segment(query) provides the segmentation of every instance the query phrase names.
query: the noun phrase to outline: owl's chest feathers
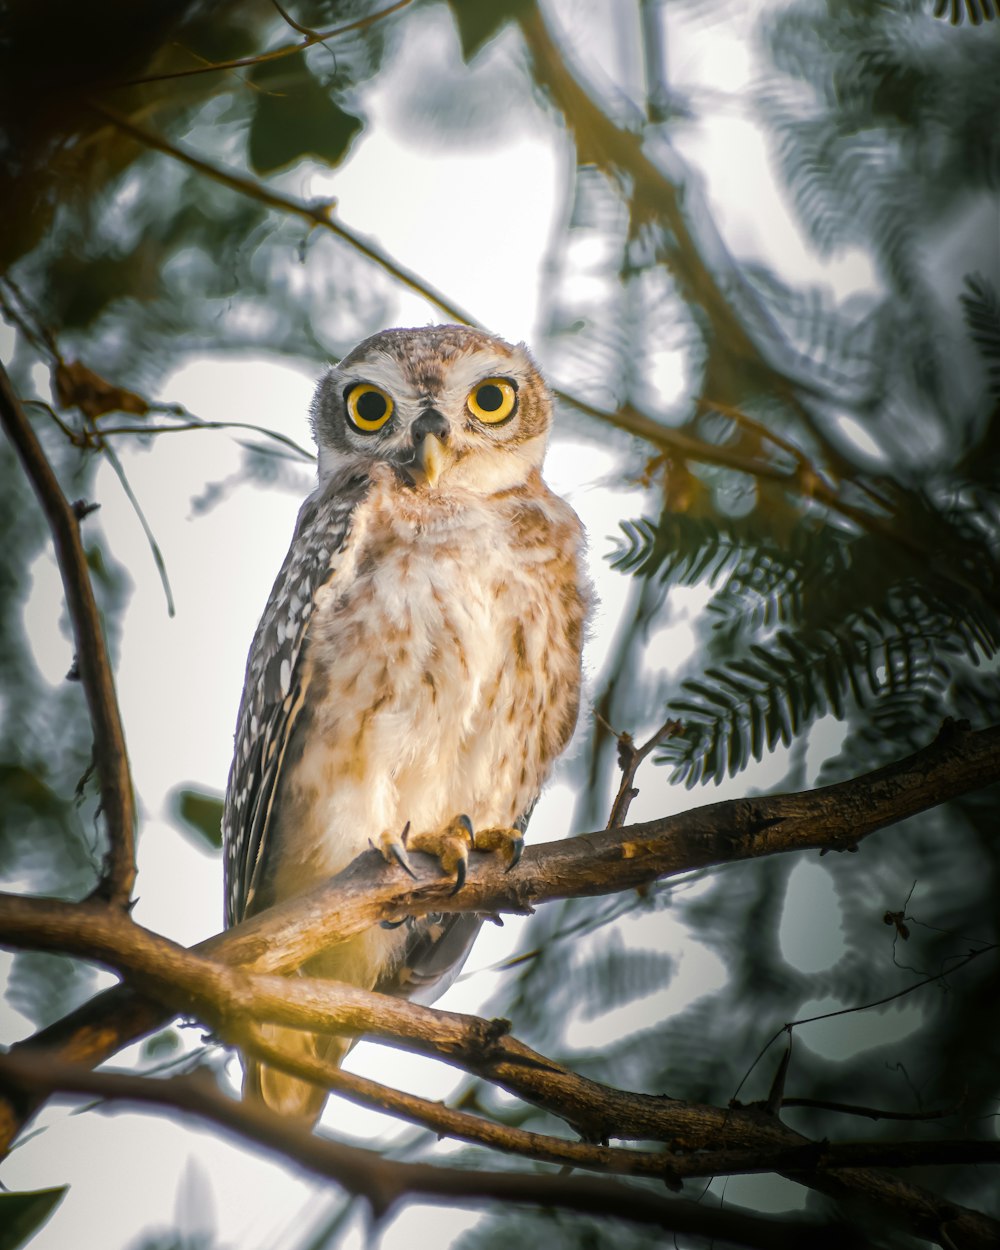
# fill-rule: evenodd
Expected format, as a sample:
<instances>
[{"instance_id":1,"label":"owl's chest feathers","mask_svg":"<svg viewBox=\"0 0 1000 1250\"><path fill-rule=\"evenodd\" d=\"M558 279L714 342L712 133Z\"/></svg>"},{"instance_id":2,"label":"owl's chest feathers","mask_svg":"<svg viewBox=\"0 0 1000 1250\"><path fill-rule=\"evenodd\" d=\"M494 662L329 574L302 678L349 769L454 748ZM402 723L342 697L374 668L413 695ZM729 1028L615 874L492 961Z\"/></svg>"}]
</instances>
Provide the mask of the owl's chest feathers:
<instances>
[{"instance_id":1,"label":"owl's chest feathers","mask_svg":"<svg viewBox=\"0 0 1000 1250\"><path fill-rule=\"evenodd\" d=\"M516 500L505 507L439 505L408 513L376 492L359 507L337 571L316 601L304 665L312 710L298 767L293 804L318 841L317 854L328 868L347 861L383 830L411 820L415 828L435 828L459 812L467 812L477 826L512 823L532 804L563 741L552 743L544 712L553 701L573 705L561 718L572 726L579 673L578 641L554 630L560 577L576 575L576 536L535 508L528 524Z\"/></svg>"}]
</instances>

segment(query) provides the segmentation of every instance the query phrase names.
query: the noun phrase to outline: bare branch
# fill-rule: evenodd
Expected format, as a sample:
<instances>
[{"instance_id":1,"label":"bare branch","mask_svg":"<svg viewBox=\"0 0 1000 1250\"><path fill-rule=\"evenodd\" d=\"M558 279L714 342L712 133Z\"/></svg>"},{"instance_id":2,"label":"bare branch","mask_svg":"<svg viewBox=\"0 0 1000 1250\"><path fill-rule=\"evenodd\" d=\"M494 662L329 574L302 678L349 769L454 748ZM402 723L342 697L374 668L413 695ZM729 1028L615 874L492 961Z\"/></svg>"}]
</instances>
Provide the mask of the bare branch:
<instances>
[{"instance_id":1,"label":"bare branch","mask_svg":"<svg viewBox=\"0 0 1000 1250\"><path fill-rule=\"evenodd\" d=\"M102 808L110 840L104 870L95 894L121 907L128 906L135 880L134 837L135 821L134 798L116 692L99 613L92 588L77 519L14 392L5 369L0 364L0 418L45 513L51 530L74 634L79 670L91 720Z\"/></svg>"},{"instance_id":2,"label":"bare branch","mask_svg":"<svg viewBox=\"0 0 1000 1250\"><path fill-rule=\"evenodd\" d=\"M454 897L429 860L414 854L417 881L389 866L374 852L364 854L332 881L203 943L195 953L260 972L283 972L300 967L313 953L383 920L436 910L523 911L529 902L613 893L714 864L796 850L852 848L875 830L1000 779L1000 727L976 732L950 722L934 742L916 754L865 776L817 790L719 803L672 817L527 848L518 867L507 873L488 856L474 855L463 891ZM74 909L45 900L0 895L0 942L75 951L111 963L136 944L99 909ZM124 990L107 991L37 1036L36 1042L70 1059L98 1062L162 1021L163 1009ZM3 1122L0 1115L0 1145L14 1134L18 1117Z\"/></svg>"},{"instance_id":3,"label":"bare branch","mask_svg":"<svg viewBox=\"0 0 1000 1250\"><path fill-rule=\"evenodd\" d=\"M618 757L622 778L608 822L608 829L623 827L632 801L640 793L634 786L635 776L640 766L655 748L671 737L684 732L680 721L671 719L659 728L646 743L637 748L632 737L628 732L617 732L598 714L599 718L616 738L618 746Z\"/></svg>"},{"instance_id":4,"label":"bare branch","mask_svg":"<svg viewBox=\"0 0 1000 1250\"><path fill-rule=\"evenodd\" d=\"M435 911L518 912L547 900L610 894L711 865L793 851L854 849L870 833L1000 779L1000 726L975 732L949 721L934 742L914 755L858 778L810 791L719 802L674 816L527 848L519 865L508 872L487 857L472 868L460 894L451 897L449 880L421 865L416 882L400 870L389 870L374 852L360 857L332 882L250 920L233 932L234 960L267 972L297 967L326 944L352 935L377 922Z\"/></svg>"},{"instance_id":5,"label":"bare branch","mask_svg":"<svg viewBox=\"0 0 1000 1250\"><path fill-rule=\"evenodd\" d=\"M1000 1164L1000 1141L988 1140L814 1142L786 1130L779 1145L773 1139L779 1122L772 1118L733 1127L733 1135L762 1139L738 1148L721 1148L711 1145L730 1125L719 1126L717 1109L667 1100L667 1107L693 1120L697 1115L715 1121L702 1149L663 1153L577 1142L508 1126L405 1093L347 1072L331 1062L290 1053L264 1039L258 1028L252 1026L237 1040L241 1047L290 1074L307 1079L362 1105L395 1114L443 1135L546 1162L570 1164L590 1170L656 1178L679 1190L681 1179L777 1171L803 1173L798 1178L808 1185L807 1172L844 1168ZM660 1140L673 1140L666 1132Z\"/></svg>"},{"instance_id":6,"label":"bare branch","mask_svg":"<svg viewBox=\"0 0 1000 1250\"><path fill-rule=\"evenodd\" d=\"M326 1177L365 1197L378 1218L410 1200L429 1198L475 1204L486 1201L548 1206L661 1227L670 1231L719 1238L738 1245L773 1250L803 1246L831 1247L843 1245L843 1226L832 1228L809 1221L785 1221L745 1215L676 1199L664 1199L652 1191L594 1177L581 1178L561 1173L493 1172L388 1160L373 1151L344 1145L310 1133L294 1122L261 1107L228 1099L205 1077L187 1076L158 1080L122 1073L96 1073L44 1057L29 1059L22 1055L0 1057L0 1078L10 1089L32 1092L81 1094L134 1105L163 1106L214 1125L294 1161L312 1173ZM866 1246L866 1242L853 1239L851 1245Z\"/></svg>"},{"instance_id":7,"label":"bare branch","mask_svg":"<svg viewBox=\"0 0 1000 1250\"><path fill-rule=\"evenodd\" d=\"M449 1136L497 1150L526 1156L543 1162L558 1163L598 1171L655 1178L679 1190L679 1181L673 1179L671 1156L661 1153L615 1148L561 1138L495 1123L484 1118L406 1093L345 1071L331 1062L290 1053L266 1040L259 1029L252 1028L236 1040L243 1050L292 1075L307 1079L359 1104L396 1115L429 1129L439 1136Z\"/></svg>"}]
</instances>

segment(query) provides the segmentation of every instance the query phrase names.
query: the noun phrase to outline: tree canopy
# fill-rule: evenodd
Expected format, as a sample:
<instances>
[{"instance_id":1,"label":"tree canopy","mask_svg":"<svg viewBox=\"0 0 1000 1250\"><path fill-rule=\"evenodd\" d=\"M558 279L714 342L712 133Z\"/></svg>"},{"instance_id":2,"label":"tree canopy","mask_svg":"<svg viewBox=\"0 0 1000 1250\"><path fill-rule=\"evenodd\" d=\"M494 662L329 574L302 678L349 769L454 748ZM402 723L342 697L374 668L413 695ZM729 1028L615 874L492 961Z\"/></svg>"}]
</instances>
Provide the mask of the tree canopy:
<instances>
[{"instance_id":1,"label":"tree canopy","mask_svg":"<svg viewBox=\"0 0 1000 1250\"><path fill-rule=\"evenodd\" d=\"M385 1230L407 1202L461 1203L481 1214L455 1243L472 1250L523 1240L558 1246L730 1245L991 1246L1000 1234L997 1192L1000 646L1000 23L990 2L791 0L749 13L734 5L373 0L85 6L12 2L0 46L0 306L6 323L1 498L0 942L9 950L10 1055L0 1058L3 1142L9 1147L53 1092L196 1116L325 1180L322 1218L289 1216L288 1246L346 1245L361 1207ZM191 613L205 652L191 698L136 735L164 756L197 718L227 600L261 550L253 517L275 495L290 516L312 473L304 425L201 413L169 390L191 361L270 359L310 372L396 319L477 322L477 275L503 247L503 205L516 199L553 225L526 299L537 311L531 345L556 394L559 472L572 475L574 448L598 452L617 533L610 555L584 482L573 484L609 601L593 629L590 702L558 784L575 806L562 842L544 801L514 873L481 862L452 906L502 915L532 910L475 1013L420 1008L304 978L277 979L325 941L442 906L447 887L427 867L415 884L365 858L318 893L187 951L128 901L182 911L146 862L148 755L128 757L113 680L131 635L134 587L159 582L161 615ZM305 1024L317 1016L460 1068L444 1103L349 1072L314 1072L347 1098L420 1126L363 1148L332 1131L313 1139L236 1102L224 1064L236 1043L267 1053L259 1019ZM160 497L177 527L238 500L243 549L203 578L202 600L175 604ZM461 299L384 241L421 216L421 195L434 205L441 254L450 250L449 212L471 223ZM174 777L168 817L218 874L221 774ZM59 1176L37 1176L36 1192L0 1194L0 1250L25 1244L59 1204ZM193 463L209 437L232 439L228 469L205 475L193 507L165 474L154 495L140 486L172 453ZM133 509L147 548L140 559L108 517L111 481ZM521 134L547 144L546 185L500 152ZM360 224L337 197L364 154L375 169ZM134 1250L228 1241L135 1225ZM67 607L38 599L55 538ZM441 165L432 192L410 183L409 151ZM89 1069L146 1036L130 1068ZM676 1000L686 951L699 952L695 987ZM51 638L72 662L64 680L49 673ZM122 980L100 993L99 967Z\"/></svg>"}]
</instances>

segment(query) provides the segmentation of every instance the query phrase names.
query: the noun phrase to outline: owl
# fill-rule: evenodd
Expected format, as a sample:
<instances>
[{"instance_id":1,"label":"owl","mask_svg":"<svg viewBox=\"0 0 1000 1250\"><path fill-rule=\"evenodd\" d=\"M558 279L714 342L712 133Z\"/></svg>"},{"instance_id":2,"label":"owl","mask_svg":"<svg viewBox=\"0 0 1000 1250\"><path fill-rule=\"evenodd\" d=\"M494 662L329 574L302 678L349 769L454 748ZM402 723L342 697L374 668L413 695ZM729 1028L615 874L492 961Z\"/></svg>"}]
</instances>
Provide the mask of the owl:
<instances>
[{"instance_id":1,"label":"owl","mask_svg":"<svg viewBox=\"0 0 1000 1250\"><path fill-rule=\"evenodd\" d=\"M250 650L224 810L227 926L331 878L372 845L408 869L413 851L431 853L460 890L473 848L517 862L529 814L577 719L581 679L581 645L588 604L581 524L572 509L548 488L540 475L552 418L552 398L528 351L477 329L446 325L381 332L358 345L320 381L310 413L318 452L318 485L300 510L289 552L274 584ZM481 916L457 912L414 919L394 928L376 926L311 958L302 972L427 1002L439 996L457 975L478 932ZM247 1059L244 1092L283 1114L316 1120L327 1091ZM353 1039L269 1026L269 1037L299 1052L341 1061Z\"/></svg>"}]
</instances>

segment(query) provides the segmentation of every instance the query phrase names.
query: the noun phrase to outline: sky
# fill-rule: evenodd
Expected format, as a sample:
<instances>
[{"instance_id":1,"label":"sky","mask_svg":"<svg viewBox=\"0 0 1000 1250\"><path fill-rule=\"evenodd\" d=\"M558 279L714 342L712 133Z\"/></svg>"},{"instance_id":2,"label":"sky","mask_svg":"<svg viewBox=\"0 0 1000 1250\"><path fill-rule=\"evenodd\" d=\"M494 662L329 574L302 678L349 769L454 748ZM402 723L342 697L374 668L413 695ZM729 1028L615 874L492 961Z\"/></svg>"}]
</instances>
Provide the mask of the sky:
<instances>
[{"instance_id":1,"label":"sky","mask_svg":"<svg viewBox=\"0 0 1000 1250\"><path fill-rule=\"evenodd\" d=\"M221 863L188 840L170 820L171 794L182 782L219 792L224 787L248 643L287 544L309 473L302 473L301 492L241 485L208 510L196 506L208 483L224 482L239 470L243 454L230 433L162 436L149 450L121 445L120 456L164 553L178 610L170 620L145 538L111 471L99 475L100 522L116 558L134 578L117 672L124 723L143 811L136 920L187 945L210 935L221 925ZM506 338L536 343L547 247L562 223L569 156L563 135L535 105L497 111L489 129L445 146L416 127L388 71L363 100L370 125L343 167L329 174L302 167L290 189L306 197L335 193L341 216ZM330 1209L331 1197L270 1158L232 1147L210 1132L149 1115L91 1113L81 1117L64 1104L49 1107L38 1120L45 1130L18 1147L0 1174L7 1187L27 1189L70 1182L70 1194L33 1244L35 1250L124 1250L155 1226L216 1230L220 1242L249 1250L291 1244ZM861 254L840 255L821 267L803 244L771 176L765 144L740 96L755 72L747 32L758 5L723 23L699 27L682 8L679 38L667 49L672 82L703 92L707 114L677 140L731 250L831 284L840 299L870 286L873 278ZM598 602L585 658L590 691L601 671L628 588L607 562L619 518L647 512L642 488L611 485L618 456L608 445L556 429L545 476L585 519ZM279 359L202 356L193 358L162 383L162 399L181 403L205 419L257 422L305 443L313 373ZM596 1047L645 1020L679 1009L723 980L722 965L662 911L624 926L626 943L672 951L678 973L663 991L570 1030L570 1044ZM639 103L641 84L631 4L587 0L585 17L599 33L579 52L586 72ZM47 554L35 563L26 623L44 675L57 684L68 669L71 647L59 629L62 596L54 560ZM487 925L463 976L440 1005L457 1010L479 1011L501 982L490 967L515 951L522 924L514 917L501 930ZM641 819L773 784L787 763L782 757L715 790L670 791L664 771L643 776L633 815ZM442 1065L361 1044L346 1066L378 1078L390 1064L394 1081L429 1098L445 1097L459 1078ZM806 961L830 958L830 947L810 950L816 907L828 907L828 930L836 931L836 907L823 870L802 864L796 901L786 914L782 936ZM476 1217L460 1209L413 1207L380 1232L383 1250L407 1250L415 1242L445 1247ZM406 69L427 63L445 74L459 72L457 41L444 8L427 9L396 53ZM661 673L676 672L694 643L693 621L705 596L697 590L673 598L670 624L650 649ZM530 838L547 841L570 833L574 796L562 770L534 813ZM331 1130L370 1144L399 1129L381 1117L332 1101L323 1121ZM484 198L473 218L456 188L486 182L499 169L517 169L518 194ZM417 295L396 291L391 323L418 325L440 318ZM826 725L810 745L810 768L829 752L837 727ZM5 1003L2 1036L9 1041L30 1029ZM775 1210L797 1202L797 1190L777 1184L771 1200ZM483 59L512 56L509 34L485 51ZM394 188L406 186L405 211L385 186L387 169ZM345 1245L362 1245L365 1231L358 1221ZM566 19L581 12L567 1L553 7ZM663 386L678 385L667 363Z\"/></svg>"}]
</instances>

